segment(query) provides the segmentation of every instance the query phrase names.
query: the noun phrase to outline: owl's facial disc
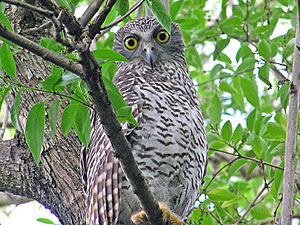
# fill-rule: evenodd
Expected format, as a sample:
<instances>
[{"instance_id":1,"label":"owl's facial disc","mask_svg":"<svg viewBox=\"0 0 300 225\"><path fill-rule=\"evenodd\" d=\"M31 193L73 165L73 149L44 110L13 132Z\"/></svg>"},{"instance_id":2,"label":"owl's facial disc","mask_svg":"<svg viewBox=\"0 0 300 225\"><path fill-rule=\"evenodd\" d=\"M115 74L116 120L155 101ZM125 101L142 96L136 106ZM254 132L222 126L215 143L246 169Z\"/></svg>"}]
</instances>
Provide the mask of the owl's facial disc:
<instances>
[{"instance_id":1,"label":"owl's facial disc","mask_svg":"<svg viewBox=\"0 0 300 225\"><path fill-rule=\"evenodd\" d=\"M155 53L153 44L151 42L147 41L148 42L144 42L143 48L144 54L145 52L144 57L145 61L152 67L150 68L153 68L157 58L156 53Z\"/></svg>"}]
</instances>

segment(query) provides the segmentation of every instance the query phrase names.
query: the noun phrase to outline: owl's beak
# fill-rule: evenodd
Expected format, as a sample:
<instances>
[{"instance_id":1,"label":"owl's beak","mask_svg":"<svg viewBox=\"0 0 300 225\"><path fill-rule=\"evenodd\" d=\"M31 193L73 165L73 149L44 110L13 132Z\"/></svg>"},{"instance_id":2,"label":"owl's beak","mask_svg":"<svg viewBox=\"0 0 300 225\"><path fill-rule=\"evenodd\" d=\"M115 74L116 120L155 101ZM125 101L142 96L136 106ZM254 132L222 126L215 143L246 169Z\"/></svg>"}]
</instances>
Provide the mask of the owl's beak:
<instances>
[{"instance_id":1,"label":"owl's beak","mask_svg":"<svg viewBox=\"0 0 300 225\"><path fill-rule=\"evenodd\" d=\"M150 42L145 42L144 46L145 58L146 62L152 67L150 68L153 68L156 60L156 55L154 51L154 47L152 43Z\"/></svg>"}]
</instances>

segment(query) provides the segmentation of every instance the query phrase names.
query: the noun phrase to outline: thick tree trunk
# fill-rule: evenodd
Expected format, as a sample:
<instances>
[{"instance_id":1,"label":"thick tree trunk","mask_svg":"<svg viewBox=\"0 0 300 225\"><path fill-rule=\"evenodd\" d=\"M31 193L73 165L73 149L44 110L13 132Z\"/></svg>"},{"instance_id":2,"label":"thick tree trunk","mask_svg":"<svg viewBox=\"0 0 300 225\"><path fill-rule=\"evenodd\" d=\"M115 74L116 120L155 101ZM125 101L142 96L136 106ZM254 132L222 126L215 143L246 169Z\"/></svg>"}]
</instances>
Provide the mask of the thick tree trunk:
<instances>
[{"instance_id":1,"label":"thick tree trunk","mask_svg":"<svg viewBox=\"0 0 300 225\"><path fill-rule=\"evenodd\" d=\"M15 136L12 140L0 142L0 191L7 192L37 200L52 211L60 220L62 224L84 224L85 199L82 184L80 172L80 154L81 144L74 133L70 133L67 137L63 136L60 130L57 130L55 143L53 142L49 134L49 121L46 113L46 127L42 157L38 167L35 162L29 149L25 141L24 134L17 132ZM25 84L34 87L38 87L39 82L43 80L51 74L49 63L34 55L24 50L19 50L17 54L14 56L17 64L17 76L20 81ZM46 96L45 94L29 91L23 91L21 99L21 109L20 122L21 126L25 131L25 122L30 108L35 104L44 100ZM27 18L31 21L40 22L34 17L28 17L25 13L17 14L14 22L15 28L22 32L21 22ZM15 94L17 90L16 89L9 92L7 100L9 107L13 104ZM48 112L52 99L46 102L46 112ZM33 38L39 40L38 35ZM58 122L61 122L59 117ZM60 110L60 116L62 111Z\"/></svg>"}]
</instances>

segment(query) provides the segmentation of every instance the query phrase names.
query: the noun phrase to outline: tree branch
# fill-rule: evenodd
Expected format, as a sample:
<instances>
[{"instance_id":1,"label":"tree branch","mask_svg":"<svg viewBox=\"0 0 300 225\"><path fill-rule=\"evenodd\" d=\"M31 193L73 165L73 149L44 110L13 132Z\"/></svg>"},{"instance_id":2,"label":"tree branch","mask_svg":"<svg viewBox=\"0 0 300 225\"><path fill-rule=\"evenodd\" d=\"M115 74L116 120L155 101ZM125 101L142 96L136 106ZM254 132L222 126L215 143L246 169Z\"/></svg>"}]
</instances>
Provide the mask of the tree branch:
<instances>
[{"instance_id":1,"label":"tree branch","mask_svg":"<svg viewBox=\"0 0 300 225\"><path fill-rule=\"evenodd\" d=\"M257 201L266 189L270 187L269 186L274 180L274 178L272 178L269 182L265 184L261 191L260 191L256 197L250 204L245 212L242 217L239 218L235 224L236 225L240 224L242 221L247 215L253 207Z\"/></svg>"},{"instance_id":2,"label":"tree branch","mask_svg":"<svg viewBox=\"0 0 300 225\"><path fill-rule=\"evenodd\" d=\"M85 206L84 196L80 179L79 162L79 158L74 158L74 153L80 149L79 142L72 136L67 137L73 140L73 143L67 143L62 135L55 146L47 143L48 147L44 148L44 152L38 168L30 152L21 136L9 141L0 142L0 147L1 151L0 158L0 191L7 191L14 194L37 200L59 217L62 224L77 224L83 225L84 221L84 204ZM72 146L72 150L67 148ZM73 214L69 212L77 212Z\"/></svg>"},{"instance_id":3,"label":"tree branch","mask_svg":"<svg viewBox=\"0 0 300 225\"><path fill-rule=\"evenodd\" d=\"M89 5L85 12L83 14L78 20L80 24L81 24L84 28L96 13L99 9L104 1L105 0L93 0Z\"/></svg>"},{"instance_id":4,"label":"tree branch","mask_svg":"<svg viewBox=\"0 0 300 225\"><path fill-rule=\"evenodd\" d=\"M26 38L7 29L7 28L0 24L0 36L22 47L39 56L45 60L51 62L80 76L82 75L82 69L81 65L60 55L53 52Z\"/></svg>"},{"instance_id":5,"label":"tree branch","mask_svg":"<svg viewBox=\"0 0 300 225\"><path fill-rule=\"evenodd\" d=\"M284 170L284 168L278 166L270 163L266 162L253 158L246 156L241 155L237 155L233 153L226 152L218 149L209 148L209 151L213 151L218 152L225 154L228 154L234 156L238 158L242 158L259 163L259 164L262 163L265 165L275 168L275 169Z\"/></svg>"},{"instance_id":6,"label":"tree branch","mask_svg":"<svg viewBox=\"0 0 300 225\"><path fill-rule=\"evenodd\" d=\"M100 31L100 29L106 18L108 14L111 10L116 1L117 0L107 0L105 4L105 5L89 27L89 34L92 40L95 36L95 35L99 33Z\"/></svg>"},{"instance_id":7,"label":"tree branch","mask_svg":"<svg viewBox=\"0 0 300 225\"><path fill-rule=\"evenodd\" d=\"M296 37L294 51L294 57L293 68L292 83L290 84L289 107L288 117L286 138L285 151L285 155L283 187L283 198L281 218L281 224L287 225L291 225L294 196L294 183L295 179L294 175L295 167L295 152L297 136L297 131L299 100L300 78L300 47L299 24L299 20L300 0L297 0L297 8L296 31Z\"/></svg>"},{"instance_id":8,"label":"tree branch","mask_svg":"<svg viewBox=\"0 0 300 225\"><path fill-rule=\"evenodd\" d=\"M8 206L14 204L14 205L18 205L32 201L32 200L27 198L14 195L9 193L1 192L0 193L0 207L3 207Z\"/></svg>"},{"instance_id":9,"label":"tree branch","mask_svg":"<svg viewBox=\"0 0 300 225\"><path fill-rule=\"evenodd\" d=\"M108 25L101 28L101 30L105 30L110 28L123 20L133 12L140 6L142 5L145 0L140 0L138 1L137 1L131 6L129 10L125 15L117 17L113 22Z\"/></svg>"}]
</instances>

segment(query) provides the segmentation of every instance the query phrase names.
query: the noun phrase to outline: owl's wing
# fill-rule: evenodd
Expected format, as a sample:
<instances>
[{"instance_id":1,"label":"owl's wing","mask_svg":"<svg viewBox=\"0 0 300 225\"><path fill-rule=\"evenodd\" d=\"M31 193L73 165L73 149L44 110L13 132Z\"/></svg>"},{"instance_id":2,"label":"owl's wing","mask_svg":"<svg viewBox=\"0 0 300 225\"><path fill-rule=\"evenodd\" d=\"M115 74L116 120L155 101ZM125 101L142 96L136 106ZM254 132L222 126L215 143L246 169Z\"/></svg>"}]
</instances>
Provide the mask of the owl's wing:
<instances>
[{"instance_id":1,"label":"owl's wing","mask_svg":"<svg viewBox=\"0 0 300 225\"><path fill-rule=\"evenodd\" d=\"M117 158L114 157L113 149L109 139L105 133L99 117L93 111L91 116L92 126L91 138L89 148L83 147L81 160L82 174L83 181L87 199L87 208L86 223L89 225L111 225L116 224L120 208L122 181L122 170ZM133 106L133 112L135 119L139 114L141 108L137 105L138 97L133 94L132 90L134 86L135 79L134 74L130 71L123 71L115 75L114 82L128 105ZM121 125L125 134L135 127L126 122Z\"/></svg>"}]
</instances>

